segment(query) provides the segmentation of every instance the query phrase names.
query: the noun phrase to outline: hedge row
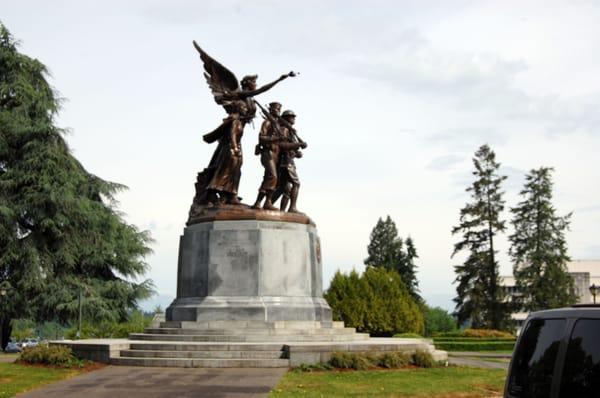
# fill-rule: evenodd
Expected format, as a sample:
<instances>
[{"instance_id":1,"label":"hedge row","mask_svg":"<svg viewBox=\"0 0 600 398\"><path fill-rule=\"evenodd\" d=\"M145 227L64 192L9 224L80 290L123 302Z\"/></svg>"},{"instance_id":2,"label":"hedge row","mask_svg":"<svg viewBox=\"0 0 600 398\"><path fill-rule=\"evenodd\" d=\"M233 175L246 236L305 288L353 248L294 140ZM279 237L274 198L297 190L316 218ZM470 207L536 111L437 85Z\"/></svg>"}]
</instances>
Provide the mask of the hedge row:
<instances>
[{"instance_id":1,"label":"hedge row","mask_svg":"<svg viewBox=\"0 0 600 398\"><path fill-rule=\"evenodd\" d=\"M510 351L514 349L515 343L514 341L480 342L472 342L452 341L440 342L434 341L436 349L448 351Z\"/></svg>"},{"instance_id":2,"label":"hedge row","mask_svg":"<svg viewBox=\"0 0 600 398\"><path fill-rule=\"evenodd\" d=\"M346 369L365 370L374 367L379 367L391 369L403 368L412 365L419 367L429 368L433 367L437 364L429 351L418 350L413 354L402 352L373 353L367 352L333 352L328 363L331 367L339 369Z\"/></svg>"},{"instance_id":3,"label":"hedge row","mask_svg":"<svg viewBox=\"0 0 600 398\"><path fill-rule=\"evenodd\" d=\"M502 331L490 329L466 329L460 331L440 333L434 335L434 337L459 337L482 338L514 338L514 335L510 333Z\"/></svg>"},{"instance_id":4,"label":"hedge row","mask_svg":"<svg viewBox=\"0 0 600 398\"><path fill-rule=\"evenodd\" d=\"M517 340L513 337L507 338L484 338L462 337L433 337L434 342L473 342L514 342Z\"/></svg>"}]
</instances>

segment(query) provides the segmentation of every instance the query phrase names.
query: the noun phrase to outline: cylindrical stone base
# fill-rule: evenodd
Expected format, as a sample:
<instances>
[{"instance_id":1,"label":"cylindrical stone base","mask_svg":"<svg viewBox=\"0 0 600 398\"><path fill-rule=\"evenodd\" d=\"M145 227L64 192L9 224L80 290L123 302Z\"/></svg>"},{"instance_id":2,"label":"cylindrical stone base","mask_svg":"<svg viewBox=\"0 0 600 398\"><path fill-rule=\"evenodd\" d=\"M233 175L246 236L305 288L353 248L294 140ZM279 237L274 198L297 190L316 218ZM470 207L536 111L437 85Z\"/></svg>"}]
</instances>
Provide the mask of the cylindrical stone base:
<instances>
[{"instance_id":1,"label":"cylindrical stone base","mask_svg":"<svg viewBox=\"0 0 600 398\"><path fill-rule=\"evenodd\" d=\"M167 309L166 315L167 321L262 321L266 322L285 321L332 321L331 310L322 296L322 268L319 238L313 225L290 222L249 220L235 221L216 221L194 224L186 228L180 242L177 297Z\"/></svg>"}]
</instances>

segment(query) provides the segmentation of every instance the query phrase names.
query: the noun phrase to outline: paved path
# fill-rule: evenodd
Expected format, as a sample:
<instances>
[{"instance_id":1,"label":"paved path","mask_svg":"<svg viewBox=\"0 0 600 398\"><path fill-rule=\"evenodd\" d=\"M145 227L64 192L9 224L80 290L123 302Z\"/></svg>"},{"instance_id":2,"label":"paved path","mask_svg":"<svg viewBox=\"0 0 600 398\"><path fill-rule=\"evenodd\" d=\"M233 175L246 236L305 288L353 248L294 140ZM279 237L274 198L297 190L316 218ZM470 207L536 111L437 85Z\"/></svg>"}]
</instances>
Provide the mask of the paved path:
<instances>
[{"instance_id":1,"label":"paved path","mask_svg":"<svg viewBox=\"0 0 600 398\"><path fill-rule=\"evenodd\" d=\"M449 364L459 366L477 367L482 368L499 369L503 369L508 370L509 362L502 362L486 361L485 358L479 358L459 357L449 356L448 360Z\"/></svg>"},{"instance_id":2,"label":"paved path","mask_svg":"<svg viewBox=\"0 0 600 398\"><path fill-rule=\"evenodd\" d=\"M11 363L15 361L18 356L17 354L7 354L0 352L0 363Z\"/></svg>"},{"instance_id":3,"label":"paved path","mask_svg":"<svg viewBox=\"0 0 600 398\"><path fill-rule=\"evenodd\" d=\"M460 366L464 366L486 368L504 369L507 370L510 362L511 354L506 353L488 352L454 352L450 351L448 354L448 360L449 364Z\"/></svg>"},{"instance_id":4,"label":"paved path","mask_svg":"<svg viewBox=\"0 0 600 398\"><path fill-rule=\"evenodd\" d=\"M510 359L513 353L500 353L492 351L488 352L478 352L456 351L449 351L448 354L449 356L458 357L474 357L495 358L499 358Z\"/></svg>"},{"instance_id":5,"label":"paved path","mask_svg":"<svg viewBox=\"0 0 600 398\"><path fill-rule=\"evenodd\" d=\"M18 395L18 398L106 398L117 398L124 397L128 398L189 397L212 397L216 398L243 397L266 397L271 390L287 370L279 368L272 369L234 368L211 369L203 368L152 368L117 366L108 367L53 384L30 392Z\"/></svg>"}]
</instances>

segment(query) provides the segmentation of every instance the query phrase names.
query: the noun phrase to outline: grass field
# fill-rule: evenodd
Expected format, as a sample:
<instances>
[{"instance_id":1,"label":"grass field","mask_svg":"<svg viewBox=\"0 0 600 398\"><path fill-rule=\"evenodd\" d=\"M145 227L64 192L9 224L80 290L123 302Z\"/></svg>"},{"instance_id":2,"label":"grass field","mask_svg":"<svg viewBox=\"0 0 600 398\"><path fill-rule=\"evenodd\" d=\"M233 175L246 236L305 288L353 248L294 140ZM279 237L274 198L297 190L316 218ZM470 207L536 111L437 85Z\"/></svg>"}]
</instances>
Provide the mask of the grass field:
<instances>
[{"instance_id":1,"label":"grass field","mask_svg":"<svg viewBox=\"0 0 600 398\"><path fill-rule=\"evenodd\" d=\"M40 386L70 377L86 371L82 369L67 369L51 368L31 366L9 363L0 363L0 398L4 398L13 397L16 393L27 391Z\"/></svg>"},{"instance_id":2,"label":"grass field","mask_svg":"<svg viewBox=\"0 0 600 398\"><path fill-rule=\"evenodd\" d=\"M270 398L281 397L417 397L472 398L501 396L507 371L495 369L486 369L459 367L442 367L427 369L420 368L412 369L363 371L337 371L303 372L292 371L288 372L271 393Z\"/></svg>"}]
</instances>

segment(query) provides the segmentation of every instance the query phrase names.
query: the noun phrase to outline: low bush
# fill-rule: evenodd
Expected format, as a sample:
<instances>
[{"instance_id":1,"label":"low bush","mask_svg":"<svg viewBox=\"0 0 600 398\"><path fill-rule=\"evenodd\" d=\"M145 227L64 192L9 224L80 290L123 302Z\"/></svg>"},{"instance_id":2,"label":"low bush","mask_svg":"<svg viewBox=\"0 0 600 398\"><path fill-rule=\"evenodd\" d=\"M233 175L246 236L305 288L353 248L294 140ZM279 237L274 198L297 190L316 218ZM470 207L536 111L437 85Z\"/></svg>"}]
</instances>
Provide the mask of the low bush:
<instances>
[{"instance_id":1,"label":"low bush","mask_svg":"<svg viewBox=\"0 0 600 398\"><path fill-rule=\"evenodd\" d=\"M460 331L440 333L434 334L434 337L459 337L482 338L516 338L513 334L508 332L490 329L465 329Z\"/></svg>"},{"instance_id":2,"label":"low bush","mask_svg":"<svg viewBox=\"0 0 600 398\"><path fill-rule=\"evenodd\" d=\"M433 339L435 343L442 342L480 342L478 343L487 342L514 342L517 340L514 338L485 338L463 337L434 337Z\"/></svg>"},{"instance_id":3,"label":"low bush","mask_svg":"<svg viewBox=\"0 0 600 398\"><path fill-rule=\"evenodd\" d=\"M405 367L411 364L412 360L413 360L410 354L399 352L388 352L390 353L385 353L379 357L377 362L378 366L385 368L394 369Z\"/></svg>"},{"instance_id":4,"label":"low bush","mask_svg":"<svg viewBox=\"0 0 600 398\"><path fill-rule=\"evenodd\" d=\"M359 352L355 353L337 352L332 353L330 361L328 363L332 368L343 369L365 370L370 368L377 367L392 369L402 368L412 364L419 367L434 367L436 364L430 352L419 350L412 354L403 352L367 353Z\"/></svg>"},{"instance_id":5,"label":"low bush","mask_svg":"<svg viewBox=\"0 0 600 398\"><path fill-rule=\"evenodd\" d=\"M375 365L372 360L372 359L368 354L360 353L356 353L334 352L331 356L329 363L332 367L342 369L346 369L365 370Z\"/></svg>"},{"instance_id":6,"label":"low bush","mask_svg":"<svg viewBox=\"0 0 600 398\"><path fill-rule=\"evenodd\" d=\"M54 345L50 346L42 344L34 347L28 347L23 350L19 358L19 362L29 364L38 364L69 368L73 366L82 366L83 362L74 355L70 348L63 346Z\"/></svg>"},{"instance_id":7,"label":"low bush","mask_svg":"<svg viewBox=\"0 0 600 398\"><path fill-rule=\"evenodd\" d=\"M430 368L435 367L436 363L432 356L430 352L422 350L417 350L413 356L413 362L415 366L426 368Z\"/></svg>"},{"instance_id":8,"label":"low bush","mask_svg":"<svg viewBox=\"0 0 600 398\"><path fill-rule=\"evenodd\" d=\"M436 348L441 350L450 351L512 351L515 345L515 341L489 341L485 342L469 341L464 342L462 341L434 341Z\"/></svg>"},{"instance_id":9,"label":"low bush","mask_svg":"<svg viewBox=\"0 0 600 398\"><path fill-rule=\"evenodd\" d=\"M392 337L401 338L422 338L424 337L420 335L415 333L398 333L400 334L396 334Z\"/></svg>"}]
</instances>

